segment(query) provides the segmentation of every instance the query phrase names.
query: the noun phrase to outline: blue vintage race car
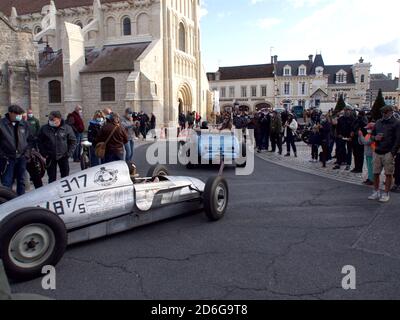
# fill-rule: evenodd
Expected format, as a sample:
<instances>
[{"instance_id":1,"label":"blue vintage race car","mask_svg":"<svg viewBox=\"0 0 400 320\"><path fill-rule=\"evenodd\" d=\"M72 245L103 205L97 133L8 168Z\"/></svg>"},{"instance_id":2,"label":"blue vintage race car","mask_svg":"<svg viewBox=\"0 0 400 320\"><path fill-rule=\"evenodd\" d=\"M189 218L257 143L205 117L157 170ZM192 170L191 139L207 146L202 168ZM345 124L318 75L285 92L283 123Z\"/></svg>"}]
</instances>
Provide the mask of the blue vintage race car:
<instances>
[{"instance_id":1,"label":"blue vintage race car","mask_svg":"<svg viewBox=\"0 0 400 320\"><path fill-rule=\"evenodd\" d=\"M225 164L234 164L239 167L243 167L246 166L246 145L244 141L240 141L240 139L233 131L225 130L221 131L212 129L208 130L192 130L187 134L184 135L179 141L179 155L182 159L185 155L188 159L187 164L187 168L191 169L197 165L218 164L223 160Z\"/></svg>"}]
</instances>

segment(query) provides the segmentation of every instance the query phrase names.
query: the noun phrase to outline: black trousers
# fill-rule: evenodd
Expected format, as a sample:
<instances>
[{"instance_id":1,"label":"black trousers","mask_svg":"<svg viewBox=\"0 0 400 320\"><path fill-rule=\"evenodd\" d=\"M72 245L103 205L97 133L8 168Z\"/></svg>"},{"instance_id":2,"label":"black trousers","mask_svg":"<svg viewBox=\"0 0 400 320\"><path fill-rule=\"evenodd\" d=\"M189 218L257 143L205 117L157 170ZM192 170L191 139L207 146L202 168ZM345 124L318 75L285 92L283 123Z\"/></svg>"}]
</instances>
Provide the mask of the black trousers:
<instances>
[{"instance_id":1,"label":"black trousers","mask_svg":"<svg viewBox=\"0 0 400 320\"><path fill-rule=\"evenodd\" d=\"M49 183L51 183L57 180L57 166L58 166L60 170L61 178L67 177L69 174L70 170L68 157L64 157L58 160L54 159L47 159L47 171L49 179Z\"/></svg>"},{"instance_id":2,"label":"black trousers","mask_svg":"<svg viewBox=\"0 0 400 320\"><path fill-rule=\"evenodd\" d=\"M345 165L351 166L352 162L352 142L348 141L344 141L343 139L338 138L336 142L337 148L336 150L338 163L340 165L347 164Z\"/></svg>"},{"instance_id":3,"label":"black trousers","mask_svg":"<svg viewBox=\"0 0 400 320\"><path fill-rule=\"evenodd\" d=\"M363 171L364 163L364 146L359 144L358 142L353 144L353 152L354 158L355 166L354 170L362 172Z\"/></svg>"},{"instance_id":4,"label":"black trousers","mask_svg":"<svg viewBox=\"0 0 400 320\"><path fill-rule=\"evenodd\" d=\"M319 145L317 144L313 144L311 150L311 155L313 160L318 160L319 158Z\"/></svg>"},{"instance_id":5,"label":"black trousers","mask_svg":"<svg viewBox=\"0 0 400 320\"><path fill-rule=\"evenodd\" d=\"M297 154L297 149L295 143L295 139L293 135L292 134L288 134L286 138L287 152L289 155L291 151L291 147L293 150L294 154Z\"/></svg>"},{"instance_id":6,"label":"black trousers","mask_svg":"<svg viewBox=\"0 0 400 320\"><path fill-rule=\"evenodd\" d=\"M325 141L323 141L321 145L322 149L322 159L323 167L326 167L326 164L329 159L329 142Z\"/></svg>"},{"instance_id":7,"label":"black trousers","mask_svg":"<svg viewBox=\"0 0 400 320\"><path fill-rule=\"evenodd\" d=\"M282 138L281 134L271 133L270 137L271 141L272 148L272 152L274 152L276 151L276 147L278 147L279 152L281 155L282 151Z\"/></svg>"}]
</instances>

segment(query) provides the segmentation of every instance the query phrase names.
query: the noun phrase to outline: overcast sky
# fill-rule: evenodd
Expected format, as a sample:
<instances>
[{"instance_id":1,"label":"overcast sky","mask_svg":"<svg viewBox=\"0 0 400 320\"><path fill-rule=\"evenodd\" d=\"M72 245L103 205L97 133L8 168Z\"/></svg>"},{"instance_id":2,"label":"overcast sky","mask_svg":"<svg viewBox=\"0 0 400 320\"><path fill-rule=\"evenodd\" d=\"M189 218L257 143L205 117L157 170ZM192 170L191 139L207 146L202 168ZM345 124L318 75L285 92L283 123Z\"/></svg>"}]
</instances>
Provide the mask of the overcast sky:
<instances>
[{"instance_id":1,"label":"overcast sky","mask_svg":"<svg viewBox=\"0 0 400 320\"><path fill-rule=\"evenodd\" d=\"M366 62L372 62L372 73L391 73L395 76L399 76L400 42L400 0L237 0L203 0L201 27L202 33L202 49L203 63L207 72L216 71L218 66L226 66L269 63L271 49L273 55L277 54L280 60L307 60L309 54L322 53L325 64L354 64L362 56Z\"/></svg>"}]
</instances>

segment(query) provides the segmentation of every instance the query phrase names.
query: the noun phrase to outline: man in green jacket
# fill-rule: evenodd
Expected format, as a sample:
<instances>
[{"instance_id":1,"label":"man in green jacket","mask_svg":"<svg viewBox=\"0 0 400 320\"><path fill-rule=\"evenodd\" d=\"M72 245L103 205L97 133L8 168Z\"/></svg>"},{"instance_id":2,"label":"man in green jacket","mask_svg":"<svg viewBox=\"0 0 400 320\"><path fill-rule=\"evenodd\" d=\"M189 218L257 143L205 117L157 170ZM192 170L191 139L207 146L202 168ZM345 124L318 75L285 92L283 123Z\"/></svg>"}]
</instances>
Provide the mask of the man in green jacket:
<instances>
[{"instance_id":1,"label":"man in green jacket","mask_svg":"<svg viewBox=\"0 0 400 320\"><path fill-rule=\"evenodd\" d=\"M282 155L282 121L280 116L277 111L273 111L272 115L271 116L270 137L272 146L272 152L276 152L276 146L278 146L279 154Z\"/></svg>"}]
</instances>

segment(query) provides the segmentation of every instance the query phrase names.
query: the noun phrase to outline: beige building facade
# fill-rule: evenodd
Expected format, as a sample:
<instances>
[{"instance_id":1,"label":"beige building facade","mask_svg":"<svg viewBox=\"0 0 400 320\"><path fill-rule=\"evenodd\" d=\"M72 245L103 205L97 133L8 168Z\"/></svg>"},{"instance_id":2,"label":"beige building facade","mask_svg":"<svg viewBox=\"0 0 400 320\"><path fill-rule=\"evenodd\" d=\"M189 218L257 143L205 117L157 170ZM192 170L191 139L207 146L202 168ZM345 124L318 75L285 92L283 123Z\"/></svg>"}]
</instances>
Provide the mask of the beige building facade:
<instances>
[{"instance_id":1,"label":"beige building facade","mask_svg":"<svg viewBox=\"0 0 400 320\"><path fill-rule=\"evenodd\" d=\"M8 106L12 104L18 104L27 110L30 106L37 116L39 113L39 92L37 72L37 67L35 63L34 48L32 40L32 33L18 30L12 26L9 20L0 12L0 114L3 115L7 112Z\"/></svg>"},{"instance_id":2,"label":"beige building facade","mask_svg":"<svg viewBox=\"0 0 400 320\"><path fill-rule=\"evenodd\" d=\"M277 56L272 56L270 64L221 68L215 73L207 73L211 88L219 92L221 106L246 105L250 111L254 111L263 106L289 109L295 106L302 106L306 108L317 107L324 109L334 108L339 97L343 95L347 103L363 107L368 105L367 93L370 88L370 74L371 64L365 62L361 59L353 65L326 65L320 53L315 56L310 55L307 60L280 61ZM235 98L229 95L230 87L235 87Z\"/></svg>"},{"instance_id":3,"label":"beige building facade","mask_svg":"<svg viewBox=\"0 0 400 320\"><path fill-rule=\"evenodd\" d=\"M67 115L78 103L84 107L84 117L87 122L96 110L110 107L121 114L128 106L136 111L143 111L149 114L153 112L157 118L158 125L176 125L179 111L197 111L205 116L210 105L210 94L207 78L202 65L200 45L199 0L94 0L35 1L29 4L22 0L16 0L8 4L0 4L0 9L9 14L9 21L15 28L31 30L39 53L37 57L39 68L40 96L40 108L42 117L54 110L60 110Z\"/></svg>"}]
</instances>

